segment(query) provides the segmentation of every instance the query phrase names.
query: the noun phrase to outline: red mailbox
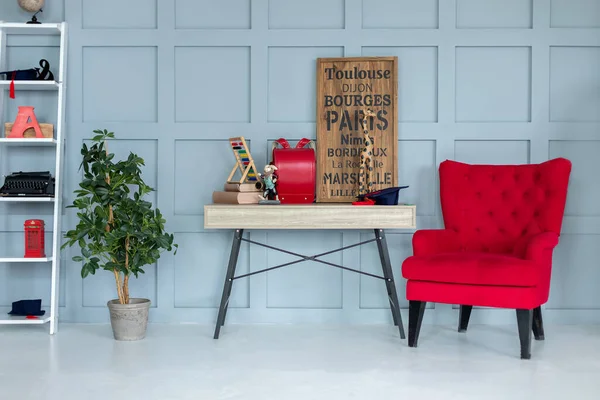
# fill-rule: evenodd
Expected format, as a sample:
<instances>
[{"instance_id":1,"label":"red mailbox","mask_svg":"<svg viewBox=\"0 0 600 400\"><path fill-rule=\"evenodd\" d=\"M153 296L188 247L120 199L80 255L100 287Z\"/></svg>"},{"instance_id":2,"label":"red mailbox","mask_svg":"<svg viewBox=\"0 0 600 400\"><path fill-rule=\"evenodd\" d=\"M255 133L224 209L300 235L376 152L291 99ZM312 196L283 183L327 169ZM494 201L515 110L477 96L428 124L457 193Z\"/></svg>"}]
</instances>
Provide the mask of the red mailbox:
<instances>
[{"instance_id":1,"label":"red mailbox","mask_svg":"<svg viewBox=\"0 0 600 400\"><path fill-rule=\"evenodd\" d=\"M281 204L292 204L313 203L315 199L316 167L316 159L314 141L304 138L298 142L293 149L286 139L280 138L273 143L272 152L273 163L277 168L277 191ZM277 148L279 144L282 148Z\"/></svg>"},{"instance_id":2,"label":"red mailbox","mask_svg":"<svg viewBox=\"0 0 600 400\"><path fill-rule=\"evenodd\" d=\"M44 226L44 220L36 219L25 220L24 226L25 234L25 258L41 258L45 257Z\"/></svg>"}]
</instances>

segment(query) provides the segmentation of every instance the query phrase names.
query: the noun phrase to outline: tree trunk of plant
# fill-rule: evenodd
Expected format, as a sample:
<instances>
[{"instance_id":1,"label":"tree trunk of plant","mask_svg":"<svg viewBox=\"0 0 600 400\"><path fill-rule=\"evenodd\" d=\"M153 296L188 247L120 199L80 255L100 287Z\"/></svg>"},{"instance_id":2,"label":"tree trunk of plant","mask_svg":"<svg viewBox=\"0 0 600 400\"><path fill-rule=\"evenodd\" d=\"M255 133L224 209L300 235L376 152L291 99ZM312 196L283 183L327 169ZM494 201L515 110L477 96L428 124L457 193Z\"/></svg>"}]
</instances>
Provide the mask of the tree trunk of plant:
<instances>
[{"instance_id":1,"label":"tree trunk of plant","mask_svg":"<svg viewBox=\"0 0 600 400\"><path fill-rule=\"evenodd\" d=\"M129 235L127 235L125 241L125 269L123 287L123 293L125 304L129 304L129 289L128 285L129 281L129 249L130 239Z\"/></svg>"},{"instance_id":2,"label":"tree trunk of plant","mask_svg":"<svg viewBox=\"0 0 600 400\"><path fill-rule=\"evenodd\" d=\"M128 284L129 282L129 275L125 275L124 280L123 286L124 304L129 304L130 301Z\"/></svg>"},{"instance_id":3,"label":"tree trunk of plant","mask_svg":"<svg viewBox=\"0 0 600 400\"><path fill-rule=\"evenodd\" d=\"M120 304L125 304L124 300L123 291L121 285L120 279L120 275L117 269L115 268L113 271L115 276L117 291L118 296Z\"/></svg>"}]
</instances>

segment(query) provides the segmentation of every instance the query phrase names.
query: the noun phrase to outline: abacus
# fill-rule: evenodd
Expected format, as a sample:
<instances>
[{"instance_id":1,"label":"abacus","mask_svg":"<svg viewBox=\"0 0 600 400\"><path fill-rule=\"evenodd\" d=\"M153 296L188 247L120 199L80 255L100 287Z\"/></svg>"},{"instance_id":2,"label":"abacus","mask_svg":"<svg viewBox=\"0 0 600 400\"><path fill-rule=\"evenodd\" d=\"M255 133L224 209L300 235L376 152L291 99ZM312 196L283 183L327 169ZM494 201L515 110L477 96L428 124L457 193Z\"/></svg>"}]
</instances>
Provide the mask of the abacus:
<instances>
[{"instance_id":1,"label":"abacus","mask_svg":"<svg viewBox=\"0 0 600 400\"><path fill-rule=\"evenodd\" d=\"M227 183L236 183L257 182L258 178L256 174L256 167L244 138L245 137L233 137L229 139L230 144L236 158L236 164L233 168L227 180ZM234 181L233 177L237 169L241 170L242 176L239 181Z\"/></svg>"}]
</instances>

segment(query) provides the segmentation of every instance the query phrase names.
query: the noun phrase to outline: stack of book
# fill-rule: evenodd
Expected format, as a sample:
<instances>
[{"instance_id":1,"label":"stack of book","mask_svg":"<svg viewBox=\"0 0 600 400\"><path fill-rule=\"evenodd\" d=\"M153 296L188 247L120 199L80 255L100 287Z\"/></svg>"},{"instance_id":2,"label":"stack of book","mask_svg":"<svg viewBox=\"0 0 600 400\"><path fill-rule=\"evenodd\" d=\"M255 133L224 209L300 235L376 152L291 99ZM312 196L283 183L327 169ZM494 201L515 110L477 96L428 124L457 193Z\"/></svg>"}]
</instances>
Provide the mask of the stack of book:
<instances>
[{"instance_id":1,"label":"stack of book","mask_svg":"<svg viewBox=\"0 0 600 400\"><path fill-rule=\"evenodd\" d=\"M213 191L213 203L228 204L258 204L262 190L256 187L256 183L224 183L224 191Z\"/></svg>"}]
</instances>

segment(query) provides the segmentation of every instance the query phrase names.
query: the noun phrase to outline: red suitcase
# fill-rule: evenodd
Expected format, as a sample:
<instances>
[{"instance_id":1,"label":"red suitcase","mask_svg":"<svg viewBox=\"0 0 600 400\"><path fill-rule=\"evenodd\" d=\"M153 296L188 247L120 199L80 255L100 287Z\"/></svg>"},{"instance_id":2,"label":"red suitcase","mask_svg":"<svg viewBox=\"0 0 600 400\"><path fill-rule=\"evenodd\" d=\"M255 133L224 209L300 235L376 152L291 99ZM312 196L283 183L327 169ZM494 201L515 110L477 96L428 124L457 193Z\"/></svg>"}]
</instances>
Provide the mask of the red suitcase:
<instances>
[{"instance_id":1,"label":"red suitcase","mask_svg":"<svg viewBox=\"0 0 600 400\"><path fill-rule=\"evenodd\" d=\"M304 138L297 143L295 148L292 148L286 139L280 138L273 143L272 150L272 155L273 163L277 168L277 191L281 204L292 204L313 203L315 199L316 184L316 159L314 141Z\"/></svg>"}]
</instances>

